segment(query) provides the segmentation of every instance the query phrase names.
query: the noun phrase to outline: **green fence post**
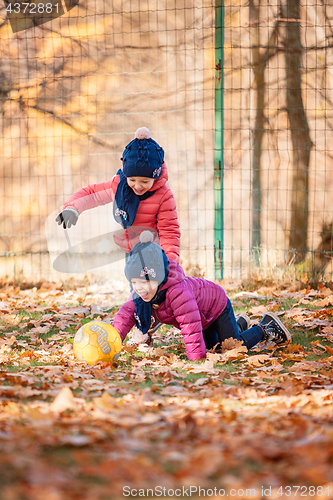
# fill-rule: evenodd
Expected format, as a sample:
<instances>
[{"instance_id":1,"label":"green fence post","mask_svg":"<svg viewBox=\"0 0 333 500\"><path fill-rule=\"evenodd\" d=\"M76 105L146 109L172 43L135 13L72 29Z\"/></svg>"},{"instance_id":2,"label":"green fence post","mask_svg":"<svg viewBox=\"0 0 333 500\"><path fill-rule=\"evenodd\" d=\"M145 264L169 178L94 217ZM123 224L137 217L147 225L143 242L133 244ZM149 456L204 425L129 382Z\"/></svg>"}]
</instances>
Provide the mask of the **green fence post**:
<instances>
[{"instance_id":1,"label":"green fence post","mask_svg":"<svg viewBox=\"0 0 333 500\"><path fill-rule=\"evenodd\" d=\"M215 135L214 158L214 207L215 212L214 225L214 259L215 279L222 280L223 278L223 212L223 98L224 82L223 77L224 55L224 0L215 0Z\"/></svg>"}]
</instances>

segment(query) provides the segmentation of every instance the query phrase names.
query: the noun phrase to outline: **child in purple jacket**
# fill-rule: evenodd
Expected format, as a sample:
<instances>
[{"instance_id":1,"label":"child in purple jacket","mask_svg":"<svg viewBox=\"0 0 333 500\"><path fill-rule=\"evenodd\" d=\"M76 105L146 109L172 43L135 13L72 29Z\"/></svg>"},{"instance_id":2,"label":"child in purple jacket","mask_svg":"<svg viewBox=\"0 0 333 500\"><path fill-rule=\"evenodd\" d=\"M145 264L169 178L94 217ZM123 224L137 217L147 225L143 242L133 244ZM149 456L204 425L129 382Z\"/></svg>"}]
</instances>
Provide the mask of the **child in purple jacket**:
<instances>
[{"instance_id":1,"label":"child in purple jacket","mask_svg":"<svg viewBox=\"0 0 333 500\"><path fill-rule=\"evenodd\" d=\"M130 253L125 268L125 274L133 290L131 296L120 308L113 321L113 325L123 340L135 324L144 334L149 330L152 316L159 322L172 325L181 330L185 342L187 357L191 360L198 360L206 357L206 350L230 337L241 340L249 350L261 340L269 340L279 343L291 341L291 334L274 313L266 313L258 325L248 328L250 322L247 316L243 315L236 321L231 303L223 289L218 285L205 279L186 277L181 266L171 259L167 258L163 250L156 244L152 242L153 236L150 231L144 231L140 237L140 241Z\"/></svg>"}]
</instances>

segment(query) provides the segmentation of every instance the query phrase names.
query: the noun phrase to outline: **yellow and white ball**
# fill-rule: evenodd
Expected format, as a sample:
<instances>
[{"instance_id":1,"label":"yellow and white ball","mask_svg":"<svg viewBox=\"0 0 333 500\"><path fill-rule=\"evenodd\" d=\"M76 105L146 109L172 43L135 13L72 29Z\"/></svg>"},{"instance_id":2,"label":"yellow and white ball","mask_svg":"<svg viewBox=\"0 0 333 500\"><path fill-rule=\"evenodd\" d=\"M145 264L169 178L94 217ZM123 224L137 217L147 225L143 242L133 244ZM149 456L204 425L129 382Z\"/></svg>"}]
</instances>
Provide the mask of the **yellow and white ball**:
<instances>
[{"instance_id":1,"label":"yellow and white ball","mask_svg":"<svg viewBox=\"0 0 333 500\"><path fill-rule=\"evenodd\" d=\"M112 363L117 360L120 354L122 342L118 333L112 325L101 321L92 321L82 326L77 332L74 338L73 347L76 358L81 361L85 361L89 364L92 365L100 361Z\"/></svg>"}]
</instances>

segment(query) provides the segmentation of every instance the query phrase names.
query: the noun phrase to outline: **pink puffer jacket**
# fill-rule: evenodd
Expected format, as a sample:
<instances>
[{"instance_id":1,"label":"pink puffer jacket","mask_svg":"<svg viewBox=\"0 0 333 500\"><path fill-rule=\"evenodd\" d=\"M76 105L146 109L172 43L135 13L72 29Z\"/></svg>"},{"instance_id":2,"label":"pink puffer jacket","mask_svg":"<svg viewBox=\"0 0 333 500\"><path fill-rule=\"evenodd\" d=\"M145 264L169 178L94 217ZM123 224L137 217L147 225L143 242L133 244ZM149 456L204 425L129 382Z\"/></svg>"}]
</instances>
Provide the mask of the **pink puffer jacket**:
<instances>
[{"instance_id":1,"label":"pink puffer jacket","mask_svg":"<svg viewBox=\"0 0 333 500\"><path fill-rule=\"evenodd\" d=\"M185 342L187 357L192 360L198 360L206 357L206 350L202 332L222 313L227 303L227 297L225 291L218 285L205 279L186 277L181 266L169 258L169 272L167 281L161 288L161 290L167 289L165 301L156 309L152 308L152 313L156 319L163 323L172 325L181 330ZM113 325L123 340L136 322L134 318L135 308L134 302L131 295L119 310L114 319Z\"/></svg>"},{"instance_id":2,"label":"pink puffer jacket","mask_svg":"<svg viewBox=\"0 0 333 500\"><path fill-rule=\"evenodd\" d=\"M180 232L175 200L172 191L166 183L168 179L168 172L165 164L163 164L163 171L161 177L155 182L150 191L155 191L152 196L140 202L133 225L153 228L157 231L162 249L163 249L168 257L179 263ZM63 206L63 210L67 207L74 207L80 214L84 211L95 207L113 202L120 179L119 175L115 175L110 181L89 185L79 190L68 199ZM126 238L120 239L117 242L125 252L131 251L127 244ZM132 243L132 248L136 242Z\"/></svg>"}]
</instances>

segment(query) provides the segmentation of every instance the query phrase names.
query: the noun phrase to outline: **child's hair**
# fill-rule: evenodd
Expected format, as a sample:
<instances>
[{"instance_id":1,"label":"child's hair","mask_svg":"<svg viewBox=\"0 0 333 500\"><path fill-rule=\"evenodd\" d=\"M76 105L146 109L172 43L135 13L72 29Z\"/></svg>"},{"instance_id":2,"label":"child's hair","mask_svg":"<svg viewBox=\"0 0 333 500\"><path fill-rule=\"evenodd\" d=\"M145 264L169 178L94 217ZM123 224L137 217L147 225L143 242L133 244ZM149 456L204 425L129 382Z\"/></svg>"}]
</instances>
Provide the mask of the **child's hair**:
<instances>
[{"instance_id":1,"label":"child's hair","mask_svg":"<svg viewBox=\"0 0 333 500\"><path fill-rule=\"evenodd\" d=\"M157 180L162 174L164 159L164 150L159 146L157 142L151 139L149 129L145 127L140 127L135 134L135 138L126 146L121 159L123 162L123 172L126 177L145 177L155 179Z\"/></svg>"},{"instance_id":2,"label":"child's hair","mask_svg":"<svg viewBox=\"0 0 333 500\"><path fill-rule=\"evenodd\" d=\"M130 283L133 278L150 280L151 281L156 281L160 284L165 281L168 273L168 260L165 253L160 246L153 242L153 235L149 230L141 232L140 237L140 243L137 243L130 253L125 266L125 276Z\"/></svg>"}]
</instances>

